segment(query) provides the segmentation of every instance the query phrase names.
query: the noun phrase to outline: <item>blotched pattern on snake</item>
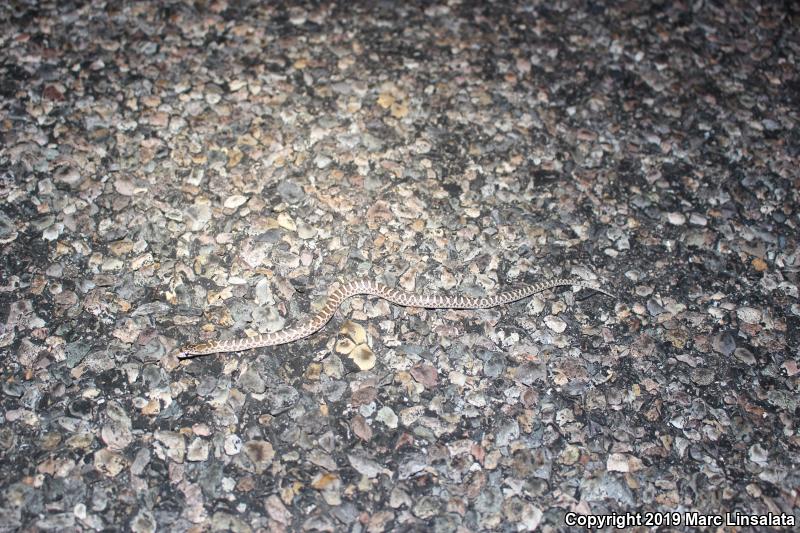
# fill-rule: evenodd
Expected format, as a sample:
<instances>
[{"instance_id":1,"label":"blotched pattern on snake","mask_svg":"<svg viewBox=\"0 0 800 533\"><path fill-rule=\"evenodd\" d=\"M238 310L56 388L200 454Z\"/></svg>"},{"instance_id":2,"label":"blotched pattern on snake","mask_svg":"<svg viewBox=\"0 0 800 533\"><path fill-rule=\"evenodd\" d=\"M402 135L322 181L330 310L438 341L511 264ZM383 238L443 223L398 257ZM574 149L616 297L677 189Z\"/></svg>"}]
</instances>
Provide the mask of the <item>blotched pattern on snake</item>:
<instances>
[{"instance_id":1,"label":"blotched pattern on snake","mask_svg":"<svg viewBox=\"0 0 800 533\"><path fill-rule=\"evenodd\" d=\"M602 288L598 282L579 279L553 279L533 284L524 285L492 296L478 297L431 295L420 295L389 287L381 283L369 280L360 280L348 282L331 291L325 304L317 313L295 325L278 331L247 338L240 338L217 341L211 340L186 345L179 351L179 357L225 352L234 352L289 343L310 336L324 326L332 317L343 301L355 295L374 295L398 305L424 308L443 309L478 309L489 308L517 301L548 289L560 286L570 286L591 289L615 297L612 293Z\"/></svg>"}]
</instances>

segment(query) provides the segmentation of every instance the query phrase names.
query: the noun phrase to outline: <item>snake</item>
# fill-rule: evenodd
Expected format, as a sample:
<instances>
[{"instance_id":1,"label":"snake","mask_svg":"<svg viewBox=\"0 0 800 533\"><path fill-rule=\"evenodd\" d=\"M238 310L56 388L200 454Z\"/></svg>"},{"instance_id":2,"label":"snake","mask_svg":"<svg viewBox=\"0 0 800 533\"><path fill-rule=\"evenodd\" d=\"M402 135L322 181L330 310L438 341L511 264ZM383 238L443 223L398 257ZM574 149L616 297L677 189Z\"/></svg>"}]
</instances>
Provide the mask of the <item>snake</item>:
<instances>
[{"instance_id":1,"label":"snake","mask_svg":"<svg viewBox=\"0 0 800 533\"><path fill-rule=\"evenodd\" d=\"M179 358L217 353L239 352L258 348L285 344L308 337L318 331L330 321L341 304L347 299L357 295L377 296L399 306L435 309L486 309L518 301L540 292L560 286L569 286L594 290L616 299L616 296L601 286L599 282L590 280L557 278L520 286L491 296L481 297L434 295L421 295L390 287L379 282L371 280L353 280L332 288L323 307L307 319L287 328L250 337L234 338L223 340L208 340L188 344L182 347L178 353Z\"/></svg>"}]
</instances>

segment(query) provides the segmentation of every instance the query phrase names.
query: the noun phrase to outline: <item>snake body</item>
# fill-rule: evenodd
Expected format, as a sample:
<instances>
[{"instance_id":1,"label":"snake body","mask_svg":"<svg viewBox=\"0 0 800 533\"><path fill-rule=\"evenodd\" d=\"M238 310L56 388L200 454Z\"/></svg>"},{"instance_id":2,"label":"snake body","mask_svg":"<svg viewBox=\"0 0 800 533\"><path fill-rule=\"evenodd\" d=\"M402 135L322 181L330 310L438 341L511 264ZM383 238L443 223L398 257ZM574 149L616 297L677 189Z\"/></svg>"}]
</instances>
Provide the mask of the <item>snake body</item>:
<instances>
[{"instance_id":1,"label":"snake body","mask_svg":"<svg viewBox=\"0 0 800 533\"><path fill-rule=\"evenodd\" d=\"M309 336L321 329L331 318L344 300L357 295L374 295L401 306L441 309L478 309L489 308L517 301L548 289L560 286L570 286L591 289L615 297L611 293L603 289L597 282L578 279L553 279L533 284L529 284L487 297L447 296L441 295L420 295L393 288L371 280L358 280L345 283L331 291L324 306L308 319L288 328L247 338L238 338L218 341L211 340L188 344L180 350L179 357L226 352L234 352L289 343Z\"/></svg>"}]
</instances>

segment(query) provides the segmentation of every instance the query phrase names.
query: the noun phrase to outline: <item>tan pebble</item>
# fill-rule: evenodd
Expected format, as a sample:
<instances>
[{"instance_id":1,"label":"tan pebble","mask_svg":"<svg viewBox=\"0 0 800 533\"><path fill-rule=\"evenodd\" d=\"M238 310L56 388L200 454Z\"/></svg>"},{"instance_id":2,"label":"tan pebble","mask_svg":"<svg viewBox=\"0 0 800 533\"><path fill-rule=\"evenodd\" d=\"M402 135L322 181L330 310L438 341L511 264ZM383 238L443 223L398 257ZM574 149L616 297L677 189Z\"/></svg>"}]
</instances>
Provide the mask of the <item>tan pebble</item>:
<instances>
[{"instance_id":1,"label":"tan pebble","mask_svg":"<svg viewBox=\"0 0 800 533\"><path fill-rule=\"evenodd\" d=\"M340 330L340 334L347 335L351 339L357 344L362 344L366 342L366 331L361 325L350 320L344 322Z\"/></svg>"},{"instance_id":2,"label":"tan pebble","mask_svg":"<svg viewBox=\"0 0 800 533\"><path fill-rule=\"evenodd\" d=\"M130 269L135 271L141 268L146 265L153 264L154 261L151 253L146 253L135 258L131 260L130 265Z\"/></svg>"},{"instance_id":3,"label":"tan pebble","mask_svg":"<svg viewBox=\"0 0 800 533\"><path fill-rule=\"evenodd\" d=\"M573 445L568 445L559 455L558 461L562 464L567 465L571 465L576 463L580 457L580 452L579 448Z\"/></svg>"},{"instance_id":4,"label":"tan pebble","mask_svg":"<svg viewBox=\"0 0 800 533\"><path fill-rule=\"evenodd\" d=\"M370 348L364 344L360 344L348 355L362 371L370 370L376 365L376 357Z\"/></svg>"},{"instance_id":5,"label":"tan pebble","mask_svg":"<svg viewBox=\"0 0 800 533\"><path fill-rule=\"evenodd\" d=\"M394 96L389 93L383 92L385 93L380 94L377 100L378 105L385 109L389 108L394 104L395 100Z\"/></svg>"},{"instance_id":6,"label":"tan pebble","mask_svg":"<svg viewBox=\"0 0 800 533\"><path fill-rule=\"evenodd\" d=\"M342 354L349 354L353 351L356 346L349 338L342 338L337 341L335 348L335 352Z\"/></svg>"},{"instance_id":7,"label":"tan pebble","mask_svg":"<svg viewBox=\"0 0 800 533\"><path fill-rule=\"evenodd\" d=\"M129 240L121 240L113 242L108 246L112 254L119 256L124 255L132 251L133 247L133 242Z\"/></svg>"},{"instance_id":8,"label":"tan pebble","mask_svg":"<svg viewBox=\"0 0 800 533\"><path fill-rule=\"evenodd\" d=\"M403 102L398 102L391 106L391 114L394 118L401 119L408 115L409 109L407 103Z\"/></svg>"},{"instance_id":9,"label":"tan pebble","mask_svg":"<svg viewBox=\"0 0 800 533\"><path fill-rule=\"evenodd\" d=\"M242 151L237 148L230 151L227 166L229 168L233 168L239 164L242 160L244 155Z\"/></svg>"},{"instance_id":10,"label":"tan pebble","mask_svg":"<svg viewBox=\"0 0 800 533\"><path fill-rule=\"evenodd\" d=\"M223 204L224 207L230 209L235 209L239 207L245 203L248 198L242 195L233 195L226 198Z\"/></svg>"},{"instance_id":11,"label":"tan pebble","mask_svg":"<svg viewBox=\"0 0 800 533\"><path fill-rule=\"evenodd\" d=\"M339 482L339 478L337 474L333 473L325 473L317 476L311 483L311 487L317 490L324 490L329 488L335 484Z\"/></svg>"},{"instance_id":12,"label":"tan pebble","mask_svg":"<svg viewBox=\"0 0 800 533\"><path fill-rule=\"evenodd\" d=\"M285 213L278 214L277 221L279 226L289 231L296 231L296 224L289 215Z\"/></svg>"},{"instance_id":13,"label":"tan pebble","mask_svg":"<svg viewBox=\"0 0 800 533\"><path fill-rule=\"evenodd\" d=\"M760 310L750 307L740 307L737 311L737 316L739 320L748 324L758 324L761 320L762 314Z\"/></svg>"},{"instance_id":14,"label":"tan pebble","mask_svg":"<svg viewBox=\"0 0 800 533\"><path fill-rule=\"evenodd\" d=\"M298 236L300 239L307 240L313 238L317 233L317 229L304 223L300 223L298 226Z\"/></svg>"},{"instance_id":15,"label":"tan pebble","mask_svg":"<svg viewBox=\"0 0 800 533\"><path fill-rule=\"evenodd\" d=\"M41 445L42 449L50 451L56 448L61 441L61 435L55 432L48 432L43 435L41 441Z\"/></svg>"},{"instance_id":16,"label":"tan pebble","mask_svg":"<svg viewBox=\"0 0 800 533\"><path fill-rule=\"evenodd\" d=\"M141 411L143 415L155 415L160 413L160 403L157 399L152 399L147 402L144 407L142 407Z\"/></svg>"},{"instance_id":17,"label":"tan pebble","mask_svg":"<svg viewBox=\"0 0 800 533\"><path fill-rule=\"evenodd\" d=\"M244 445L244 449L245 453L256 466L262 468L268 465L273 461L275 454L274 448L269 441L261 440L249 440Z\"/></svg>"},{"instance_id":18,"label":"tan pebble","mask_svg":"<svg viewBox=\"0 0 800 533\"><path fill-rule=\"evenodd\" d=\"M75 449L89 449L94 441L94 436L90 433L79 433L66 440L65 444L70 448Z\"/></svg>"},{"instance_id":19,"label":"tan pebble","mask_svg":"<svg viewBox=\"0 0 800 533\"><path fill-rule=\"evenodd\" d=\"M497 468L502 457L502 453L498 450L494 450L486 455L484 463L484 468L488 470L493 470Z\"/></svg>"},{"instance_id":20,"label":"tan pebble","mask_svg":"<svg viewBox=\"0 0 800 533\"><path fill-rule=\"evenodd\" d=\"M320 378L322 371L322 365L319 363L310 363L307 368L305 374L306 379L310 381L316 381Z\"/></svg>"},{"instance_id":21,"label":"tan pebble","mask_svg":"<svg viewBox=\"0 0 800 533\"><path fill-rule=\"evenodd\" d=\"M232 287L228 286L230 287L226 287L220 291L209 291L207 295L207 300L209 304L213 304L221 300L227 300L233 296L232 291Z\"/></svg>"},{"instance_id":22,"label":"tan pebble","mask_svg":"<svg viewBox=\"0 0 800 533\"><path fill-rule=\"evenodd\" d=\"M400 420L404 426L409 427L413 424L423 415L425 411L425 407L421 405L417 405L402 410L399 414Z\"/></svg>"},{"instance_id":23,"label":"tan pebble","mask_svg":"<svg viewBox=\"0 0 800 533\"><path fill-rule=\"evenodd\" d=\"M114 477L120 473L125 468L126 464L125 457L121 454L105 448L97 451L94 455L94 464L96 468L110 477Z\"/></svg>"},{"instance_id":24,"label":"tan pebble","mask_svg":"<svg viewBox=\"0 0 800 533\"><path fill-rule=\"evenodd\" d=\"M116 271L120 270L123 266L123 262L119 259L115 258L108 258L103 262L101 266L101 270L105 272L112 271Z\"/></svg>"},{"instance_id":25,"label":"tan pebble","mask_svg":"<svg viewBox=\"0 0 800 533\"><path fill-rule=\"evenodd\" d=\"M229 85L229 89L233 92L235 92L247 86L247 81L243 79L235 79L230 81Z\"/></svg>"}]
</instances>

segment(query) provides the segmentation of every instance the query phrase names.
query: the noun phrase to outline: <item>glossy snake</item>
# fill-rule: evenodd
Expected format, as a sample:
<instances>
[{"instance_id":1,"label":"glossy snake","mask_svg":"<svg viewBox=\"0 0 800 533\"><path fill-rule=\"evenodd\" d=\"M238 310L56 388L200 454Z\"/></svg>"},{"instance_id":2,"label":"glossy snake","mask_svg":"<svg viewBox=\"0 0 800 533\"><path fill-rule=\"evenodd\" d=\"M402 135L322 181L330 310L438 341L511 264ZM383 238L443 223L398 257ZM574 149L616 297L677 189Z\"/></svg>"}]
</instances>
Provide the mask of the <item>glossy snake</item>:
<instances>
[{"instance_id":1,"label":"glossy snake","mask_svg":"<svg viewBox=\"0 0 800 533\"><path fill-rule=\"evenodd\" d=\"M288 343L310 336L324 326L332 317L343 301L355 295L374 295L398 305L438 309L476 309L489 308L517 301L548 289L560 286L571 286L591 289L614 297L614 295L601 287L598 282L579 279L554 279L526 285L486 297L446 296L440 295L419 295L390 287L371 280L362 280L347 282L331 291L324 306L309 318L293 326L278 331L247 338L238 338L218 341L211 340L188 344L180 350L179 356L184 357L223 352L234 352Z\"/></svg>"}]
</instances>

